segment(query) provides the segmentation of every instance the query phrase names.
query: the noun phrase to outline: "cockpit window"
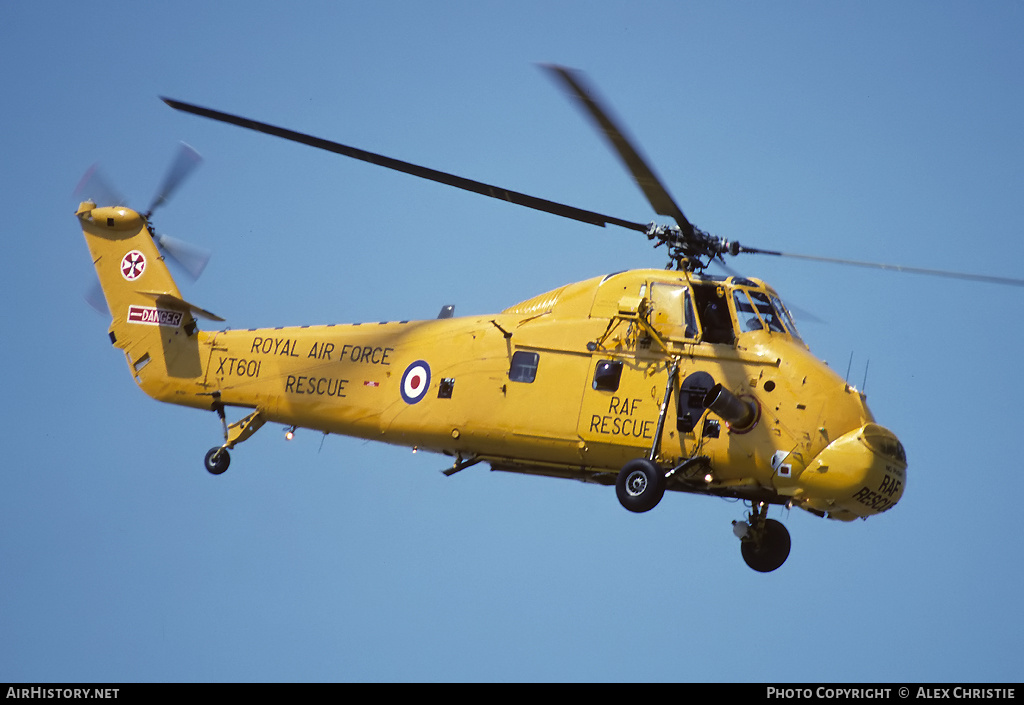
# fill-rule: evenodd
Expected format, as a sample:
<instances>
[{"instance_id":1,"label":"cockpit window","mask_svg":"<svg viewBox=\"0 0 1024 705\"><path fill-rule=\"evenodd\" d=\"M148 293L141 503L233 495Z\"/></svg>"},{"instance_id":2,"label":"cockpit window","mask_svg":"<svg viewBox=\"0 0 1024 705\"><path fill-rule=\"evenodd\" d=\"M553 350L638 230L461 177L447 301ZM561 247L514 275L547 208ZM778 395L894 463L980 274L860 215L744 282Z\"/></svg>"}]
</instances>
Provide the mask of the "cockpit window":
<instances>
[{"instance_id":1,"label":"cockpit window","mask_svg":"<svg viewBox=\"0 0 1024 705\"><path fill-rule=\"evenodd\" d=\"M735 307L740 329L745 332L760 330L764 328L764 325L749 298L747 291L742 289L736 289L733 293Z\"/></svg>"},{"instance_id":2,"label":"cockpit window","mask_svg":"<svg viewBox=\"0 0 1024 705\"><path fill-rule=\"evenodd\" d=\"M787 329L781 311L785 311L777 297L770 297L764 293L755 290L735 289L734 294L734 300L741 329L747 331L766 329L773 332L786 333Z\"/></svg>"},{"instance_id":3,"label":"cockpit window","mask_svg":"<svg viewBox=\"0 0 1024 705\"><path fill-rule=\"evenodd\" d=\"M780 313L783 317L786 325L791 335L795 338L799 340L800 336L795 325L793 318L789 311L779 298L774 295L769 295L776 311Z\"/></svg>"},{"instance_id":4,"label":"cockpit window","mask_svg":"<svg viewBox=\"0 0 1024 705\"><path fill-rule=\"evenodd\" d=\"M754 291L750 291L750 296L762 320L769 330L776 332L786 332L780 317L767 296L760 292Z\"/></svg>"}]
</instances>

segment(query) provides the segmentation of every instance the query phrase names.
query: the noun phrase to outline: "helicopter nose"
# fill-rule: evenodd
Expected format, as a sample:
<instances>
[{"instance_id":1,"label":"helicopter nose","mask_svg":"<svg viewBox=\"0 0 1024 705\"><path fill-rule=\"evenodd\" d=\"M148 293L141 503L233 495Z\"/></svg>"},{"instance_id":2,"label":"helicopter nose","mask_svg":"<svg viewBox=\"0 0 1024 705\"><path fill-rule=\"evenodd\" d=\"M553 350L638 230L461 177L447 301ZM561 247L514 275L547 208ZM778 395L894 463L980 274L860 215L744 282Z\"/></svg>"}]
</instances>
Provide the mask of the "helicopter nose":
<instances>
[{"instance_id":1,"label":"helicopter nose","mask_svg":"<svg viewBox=\"0 0 1024 705\"><path fill-rule=\"evenodd\" d=\"M831 518L847 521L879 514L893 507L901 498L905 488L907 462L904 448L894 433L877 424L868 423L843 435L830 444L808 465L799 478L800 499L804 507L826 514Z\"/></svg>"}]
</instances>

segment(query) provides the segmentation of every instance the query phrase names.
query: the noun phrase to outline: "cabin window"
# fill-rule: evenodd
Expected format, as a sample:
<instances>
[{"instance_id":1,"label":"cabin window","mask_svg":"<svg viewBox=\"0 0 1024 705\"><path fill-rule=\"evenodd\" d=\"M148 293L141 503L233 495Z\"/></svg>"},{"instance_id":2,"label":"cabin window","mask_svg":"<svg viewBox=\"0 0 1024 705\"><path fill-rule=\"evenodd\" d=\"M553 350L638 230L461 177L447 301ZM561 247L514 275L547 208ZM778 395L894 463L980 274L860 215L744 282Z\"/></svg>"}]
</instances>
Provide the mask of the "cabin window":
<instances>
[{"instance_id":1,"label":"cabin window","mask_svg":"<svg viewBox=\"0 0 1024 705\"><path fill-rule=\"evenodd\" d=\"M518 382L531 383L535 380L539 361L539 354L534 352L517 351L513 354L509 374L510 381Z\"/></svg>"},{"instance_id":2,"label":"cabin window","mask_svg":"<svg viewBox=\"0 0 1024 705\"><path fill-rule=\"evenodd\" d=\"M438 399L450 399L452 396L455 382L454 378L443 378L438 385Z\"/></svg>"},{"instance_id":3,"label":"cabin window","mask_svg":"<svg viewBox=\"0 0 1024 705\"><path fill-rule=\"evenodd\" d=\"M693 308L688 287L681 285L656 282L651 285L651 302L652 306L651 323L659 333L670 339L695 338L697 333Z\"/></svg>"},{"instance_id":4,"label":"cabin window","mask_svg":"<svg viewBox=\"0 0 1024 705\"><path fill-rule=\"evenodd\" d=\"M602 360L597 363L595 371L593 383L593 389L603 391L609 391L614 392L618 390L622 372L623 364L622 362L606 360Z\"/></svg>"}]
</instances>

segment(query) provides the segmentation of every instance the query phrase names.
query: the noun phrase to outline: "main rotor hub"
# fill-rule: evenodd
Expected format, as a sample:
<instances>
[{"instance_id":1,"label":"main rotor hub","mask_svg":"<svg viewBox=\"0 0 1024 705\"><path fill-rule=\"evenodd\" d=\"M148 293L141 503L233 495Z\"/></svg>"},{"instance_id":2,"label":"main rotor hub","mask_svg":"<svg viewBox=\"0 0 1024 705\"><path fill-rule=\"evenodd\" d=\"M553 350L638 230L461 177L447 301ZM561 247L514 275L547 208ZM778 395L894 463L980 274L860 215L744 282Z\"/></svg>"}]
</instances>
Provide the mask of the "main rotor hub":
<instances>
[{"instance_id":1,"label":"main rotor hub","mask_svg":"<svg viewBox=\"0 0 1024 705\"><path fill-rule=\"evenodd\" d=\"M685 232L678 226L658 224L653 222L648 225L646 233L648 239L657 241L654 246L658 247L663 244L668 247L670 260L665 268L683 271L700 272L707 268L712 260L725 254L737 255L742 249L739 243L725 240L693 226L691 232Z\"/></svg>"}]
</instances>

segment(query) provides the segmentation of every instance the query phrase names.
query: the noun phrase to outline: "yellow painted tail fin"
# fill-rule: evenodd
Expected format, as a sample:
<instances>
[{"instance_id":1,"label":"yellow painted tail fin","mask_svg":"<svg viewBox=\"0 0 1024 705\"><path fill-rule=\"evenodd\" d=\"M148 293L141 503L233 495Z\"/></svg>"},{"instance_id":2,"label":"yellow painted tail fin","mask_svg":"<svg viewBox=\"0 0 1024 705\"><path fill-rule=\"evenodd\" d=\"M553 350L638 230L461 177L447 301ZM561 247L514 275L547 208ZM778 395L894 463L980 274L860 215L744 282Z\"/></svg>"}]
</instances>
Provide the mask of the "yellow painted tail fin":
<instances>
[{"instance_id":1,"label":"yellow painted tail fin","mask_svg":"<svg viewBox=\"0 0 1024 705\"><path fill-rule=\"evenodd\" d=\"M201 336L195 319L197 315L217 320L221 319L184 301L156 245L145 217L126 207L98 207L91 200L80 204L77 213L112 319L109 331L112 344L125 352L131 372L145 392L157 399L209 408L209 400L196 397L203 385L205 360L201 358Z\"/></svg>"}]
</instances>

